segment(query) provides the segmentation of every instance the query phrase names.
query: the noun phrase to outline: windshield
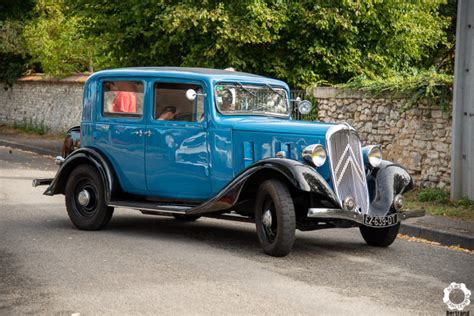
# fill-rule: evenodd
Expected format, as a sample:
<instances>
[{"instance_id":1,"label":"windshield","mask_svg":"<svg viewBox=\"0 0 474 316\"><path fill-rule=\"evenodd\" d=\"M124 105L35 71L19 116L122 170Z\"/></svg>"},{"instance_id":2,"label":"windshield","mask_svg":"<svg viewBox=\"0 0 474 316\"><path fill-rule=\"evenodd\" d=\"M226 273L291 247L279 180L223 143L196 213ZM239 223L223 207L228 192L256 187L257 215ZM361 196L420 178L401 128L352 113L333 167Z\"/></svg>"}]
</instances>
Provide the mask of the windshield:
<instances>
[{"instance_id":1,"label":"windshield","mask_svg":"<svg viewBox=\"0 0 474 316\"><path fill-rule=\"evenodd\" d=\"M287 93L285 89L268 85L254 85L242 84L238 83L220 83L215 86L216 102L219 112L226 115L269 115L288 116L290 112Z\"/></svg>"}]
</instances>

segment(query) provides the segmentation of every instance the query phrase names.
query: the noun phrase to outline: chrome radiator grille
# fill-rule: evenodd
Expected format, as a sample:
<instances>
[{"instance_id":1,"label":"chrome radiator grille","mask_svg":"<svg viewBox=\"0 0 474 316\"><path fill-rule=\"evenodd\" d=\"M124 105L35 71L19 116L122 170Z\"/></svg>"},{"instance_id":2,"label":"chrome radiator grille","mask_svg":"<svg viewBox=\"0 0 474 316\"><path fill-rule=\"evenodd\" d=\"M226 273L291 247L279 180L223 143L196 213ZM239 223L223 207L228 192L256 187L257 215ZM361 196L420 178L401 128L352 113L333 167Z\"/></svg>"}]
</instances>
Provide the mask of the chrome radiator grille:
<instances>
[{"instance_id":1,"label":"chrome radiator grille","mask_svg":"<svg viewBox=\"0 0 474 316\"><path fill-rule=\"evenodd\" d=\"M368 190L364 165L359 137L351 127L343 125L338 125L329 129L326 136L326 146L329 158L333 185L336 194L342 207L342 203L346 197L350 196L355 200L357 212L365 214L368 212L369 204Z\"/></svg>"}]
</instances>

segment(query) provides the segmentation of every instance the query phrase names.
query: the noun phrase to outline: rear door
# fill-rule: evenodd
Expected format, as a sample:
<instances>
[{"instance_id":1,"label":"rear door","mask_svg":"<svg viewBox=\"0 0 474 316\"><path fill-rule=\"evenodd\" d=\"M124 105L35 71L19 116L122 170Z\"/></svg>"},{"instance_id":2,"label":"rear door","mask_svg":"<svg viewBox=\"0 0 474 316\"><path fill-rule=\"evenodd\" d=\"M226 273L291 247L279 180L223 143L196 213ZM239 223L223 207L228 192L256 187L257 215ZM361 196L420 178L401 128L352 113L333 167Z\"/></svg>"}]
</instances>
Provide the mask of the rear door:
<instances>
[{"instance_id":1,"label":"rear door","mask_svg":"<svg viewBox=\"0 0 474 316\"><path fill-rule=\"evenodd\" d=\"M174 79L158 79L153 82L153 95L152 110L148 119L145 148L146 181L149 195L157 196L170 199L186 199L195 201L209 199L211 192L209 169L208 136L205 120L205 103L209 100L202 94L205 89L204 83L198 81ZM187 89L193 89L199 94L194 101L189 101L186 97Z\"/></svg>"},{"instance_id":2,"label":"rear door","mask_svg":"<svg viewBox=\"0 0 474 316\"><path fill-rule=\"evenodd\" d=\"M135 79L131 80L116 78L104 79L101 83L98 103L97 120L93 128L94 146L107 156L111 162L118 177L124 191L137 194L146 194L145 165L145 143L143 133L146 127L144 112L145 97L144 90L145 81Z\"/></svg>"}]
</instances>

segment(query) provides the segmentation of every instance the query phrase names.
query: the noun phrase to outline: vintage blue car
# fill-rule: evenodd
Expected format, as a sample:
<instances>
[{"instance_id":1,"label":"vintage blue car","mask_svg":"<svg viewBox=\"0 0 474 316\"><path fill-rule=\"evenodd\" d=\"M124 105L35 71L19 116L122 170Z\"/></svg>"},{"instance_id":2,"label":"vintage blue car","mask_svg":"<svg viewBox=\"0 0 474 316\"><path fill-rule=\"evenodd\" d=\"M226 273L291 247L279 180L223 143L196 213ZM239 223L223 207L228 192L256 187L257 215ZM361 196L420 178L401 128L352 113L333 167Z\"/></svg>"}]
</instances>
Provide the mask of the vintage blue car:
<instances>
[{"instance_id":1,"label":"vintage blue car","mask_svg":"<svg viewBox=\"0 0 474 316\"><path fill-rule=\"evenodd\" d=\"M115 69L97 72L88 79L84 87L83 111L81 126L72 128L66 138L62 157L57 157L60 167L54 179L35 179L33 185L48 185L45 195L64 194L69 218L78 229L99 230L110 221L115 207L133 208L147 214L174 216L178 220L191 221L203 216L254 221L259 239L265 253L274 256L286 256L293 247L296 229L304 231L328 228L359 227L363 237L369 245L387 247L396 239L401 220L424 215L424 210L404 210L403 194L413 188L412 179L405 169L398 165L384 160L379 145L362 147L357 133L350 125L300 121L292 118L292 104L302 113L308 113L312 105L308 101L290 100L289 86L281 81L246 73L224 70L193 68L152 67Z\"/></svg>"}]
</instances>

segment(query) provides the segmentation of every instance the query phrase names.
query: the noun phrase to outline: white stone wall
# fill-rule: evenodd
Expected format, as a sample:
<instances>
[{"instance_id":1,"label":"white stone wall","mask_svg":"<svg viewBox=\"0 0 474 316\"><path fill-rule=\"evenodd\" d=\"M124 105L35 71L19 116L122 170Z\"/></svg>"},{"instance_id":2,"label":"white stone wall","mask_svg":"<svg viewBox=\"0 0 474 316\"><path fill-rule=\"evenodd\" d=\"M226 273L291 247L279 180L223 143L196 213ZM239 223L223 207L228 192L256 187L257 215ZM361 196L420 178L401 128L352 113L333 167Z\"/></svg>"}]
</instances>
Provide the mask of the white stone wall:
<instances>
[{"instance_id":1,"label":"white stone wall","mask_svg":"<svg viewBox=\"0 0 474 316\"><path fill-rule=\"evenodd\" d=\"M48 132L57 133L61 133L73 126L80 124L82 109L82 104L83 82L41 81L18 81L15 85L7 90L0 89L0 124L14 125L14 123L23 124L30 124L36 127L44 126Z\"/></svg>"},{"instance_id":2,"label":"white stone wall","mask_svg":"<svg viewBox=\"0 0 474 316\"><path fill-rule=\"evenodd\" d=\"M384 158L398 163L407 168L418 186L429 187L449 188L450 182L451 160L451 129L452 122L451 113L444 113L436 107L430 107L425 101L417 105L412 109L402 113L401 108L405 102L400 99L391 99L388 95L384 98L373 98L359 93L339 90L331 88L317 88L312 92L318 101L318 119L325 122L347 122L357 129L364 145L373 144L381 144L384 151Z\"/></svg>"},{"instance_id":3,"label":"white stone wall","mask_svg":"<svg viewBox=\"0 0 474 316\"><path fill-rule=\"evenodd\" d=\"M318 99L319 120L327 122L347 122L357 129L364 144L381 144L384 151L384 158L397 162L406 167L412 175L417 185L433 187L448 188L450 184L451 125L452 121L450 113L444 113L435 107L430 107L425 103L419 104L412 109L401 114L403 100L389 98L372 98L359 93L328 88L317 88L312 93ZM8 90L0 89L0 124L24 123L46 127L49 132L62 133L72 126L80 124L82 108L83 81L71 81L67 82L42 80L34 81L20 81Z\"/></svg>"}]
</instances>

